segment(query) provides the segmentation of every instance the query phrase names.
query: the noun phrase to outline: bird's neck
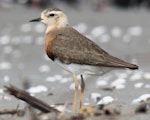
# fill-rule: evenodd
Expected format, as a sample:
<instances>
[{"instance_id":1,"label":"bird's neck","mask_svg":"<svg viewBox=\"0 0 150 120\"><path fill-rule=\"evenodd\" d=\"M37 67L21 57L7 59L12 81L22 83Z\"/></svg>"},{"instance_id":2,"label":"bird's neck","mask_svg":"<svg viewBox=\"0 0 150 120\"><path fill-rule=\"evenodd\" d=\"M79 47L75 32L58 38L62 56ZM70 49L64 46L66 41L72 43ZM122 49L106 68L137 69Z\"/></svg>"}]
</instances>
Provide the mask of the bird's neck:
<instances>
[{"instance_id":1,"label":"bird's neck","mask_svg":"<svg viewBox=\"0 0 150 120\"><path fill-rule=\"evenodd\" d=\"M47 25L46 34L50 32L55 31L59 29L65 28L67 25L59 25L55 26L49 25L48 27Z\"/></svg>"},{"instance_id":2,"label":"bird's neck","mask_svg":"<svg viewBox=\"0 0 150 120\"><path fill-rule=\"evenodd\" d=\"M63 19L56 22L47 26L46 34L50 32L50 31L57 30L63 28L64 28L68 25L68 21L67 18L65 19Z\"/></svg>"},{"instance_id":3,"label":"bird's neck","mask_svg":"<svg viewBox=\"0 0 150 120\"><path fill-rule=\"evenodd\" d=\"M50 25L48 27L47 25L46 34L47 34L55 29L55 27Z\"/></svg>"}]
</instances>

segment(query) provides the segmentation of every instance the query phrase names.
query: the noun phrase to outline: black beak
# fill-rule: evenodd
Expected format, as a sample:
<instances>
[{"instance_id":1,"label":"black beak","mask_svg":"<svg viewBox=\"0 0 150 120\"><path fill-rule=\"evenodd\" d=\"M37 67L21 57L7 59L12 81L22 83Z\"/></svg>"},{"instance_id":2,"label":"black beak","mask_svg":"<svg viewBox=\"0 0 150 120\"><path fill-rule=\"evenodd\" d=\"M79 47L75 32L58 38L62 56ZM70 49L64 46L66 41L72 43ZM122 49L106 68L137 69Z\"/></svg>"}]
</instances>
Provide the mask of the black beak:
<instances>
[{"instance_id":1,"label":"black beak","mask_svg":"<svg viewBox=\"0 0 150 120\"><path fill-rule=\"evenodd\" d=\"M29 22L39 22L43 19L39 18L35 18L37 19L30 20Z\"/></svg>"}]
</instances>

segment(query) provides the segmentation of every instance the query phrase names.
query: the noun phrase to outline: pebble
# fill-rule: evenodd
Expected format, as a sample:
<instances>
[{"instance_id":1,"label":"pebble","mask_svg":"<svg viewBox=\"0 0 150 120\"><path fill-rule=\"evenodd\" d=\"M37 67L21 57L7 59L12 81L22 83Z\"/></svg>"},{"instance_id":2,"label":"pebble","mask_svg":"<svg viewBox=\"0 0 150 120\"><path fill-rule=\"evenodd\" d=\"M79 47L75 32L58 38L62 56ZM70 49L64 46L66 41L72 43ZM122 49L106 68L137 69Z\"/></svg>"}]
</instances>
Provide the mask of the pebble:
<instances>
[{"instance_id":1,"label":"pebble","mask_svg":"<svg viewBox=\"0 0 150 120\"><path fill-rule=\"evenodd\" d=\"M126 33L123 37L123 42L126 43L130 43L132 39L131 40L131 35L127 34Z\"/></svg>"},{"instance_id":2,"label":"pebble","mask_svg":"<svg viewBox=\"0 0 150 120\"><path fill-rule=\"evenodd\" d=\"M50 67L47 65L42 65L39 67L39 71L42 72L49 72L50 71Z\"/></svg>"},{"instance_id":3,"label":"pebble","mask_svg":"<svg viewBox=\"0 0 150 120\"><path fill-rule=\"evenodd\" d=\"M9 82L10 81L10 77L7 75L5 75L3 79L5 83L6 82Z\"/></svg>"},{"instance_id":4,"label":"pebble","mask_svg":"<svg viewBox=\"0 0 150 120\"><path fill-rule=\"evenodd\" d=\"M104 26L100 26L93 28L91 32L91 34L93 37L97 37L105 33L106 31L106 27Z\"/></svg>"},{"instance_id":5,"label":"pebble","mask_svg":"<svg viewBox=\"0 0 150 120\"><path fill-rule=\"evenodd\" d=\"M105 43L109 42L110 38L111 37L107 34L104 34L100 36L100 41L101 43Z\"/></svg>"},{"instance_id":6,"label":"pebble","mask_svg":"<svg viewBox=\"0 0 150 120\"><path fill-rule=\"evenodd\" d=\"M4 90L2 89L0 89L0 94L4 93Z\"/></svg>"},{"instance_id":7,"label":"pebble","mask_svg":"<svg viewBox=\"0 0 150 120\"><path fill-rule=\"evenodd\" d=\"M12 68L12 64L9 62L1 62L0 65L0 70L8 70Z\"/></svg>"},{"instance_id":8,"label":"pebble","mask_svg":"<svg viewBox=\"0 0 150 120\"><path fill-rule=\"evenodd\" d=\"M138 36L137 37L141 35L143 31L142 28L143 27L138 26L134 26L129 28L128 29L128 33L134 36Z\"/></svg>"},{"instance_id":9,"label":"pebble","mask_svg":"<svg viewBox=\"0 0 150 120\"><path fill-rule=\"evenodd\" d=\"M0 95L0 100L5 100L10 101L11 99L11 97L6 95Z\"/></svg>"},{"instance_id":10,"label":"pebble","mask_svg":"<svg viewBox=\"0 0 150 120\"><path fill-rule=\"evenodd\" d=\"M139 80L142 79L143 75L143 72L140 71L136 71L132 76L131 74L130 80L133 81Z\"/></svg>"},{"instance_id":11,"label":"pebble","mask_svg":"<svg viewBox=\"0 0 150 120\"><path fill-rule=\"evenodd\" d=\"M70 81L70 79L68 78L62 78L60 81L60 83L66 83Z\"/></svg>"},{"instance_id":12,"label":"pebble","mask_svg":"<svg viewBox=\"0 0 150 120\"><path fill-rule=\"evenodd\" d=\"M110 96L105 96L107 97L104 97L97 102L97 105L105 105L113 102L114 100L115 99Z\"/></svg>"},{"instance_id":13,"label":"pebble","mask_svg":"<svg viewBox=\"0 0 150 120\"><path fill-rule=\"evenodd\" d=\"M101 94L97 93L91 93L90 96L90 100L91 98L94 102L98 102L96 101L98 100L101 98Z\"/></svg>"},{"instance_id":14,"label":"pebble","mask_svg":"<svg viewBox=\"0 0 150 120\"><path fill-rule=\"evenodd\" d=\"M122 78L119 78L117 79L111 83L111 87L112 87L116 89L121 89L125 88L125 86L126 80Z\"/></svg>"},{"instance_id":15,"label":"pebble","mask_svg":"<svg viewBox=\"0 0 150 120\"><path fill-rule=\"evenodd\" d=\"M147 84L143 87L147 88L150 88L150 84Z\"/></svg>"},{"instance_id":16,"label":"pebble","mask_svg":"<svg viewBox=\"0 0 150 120\"><path fill-rule=\"evenodd\" d=\"M74 26L75 29L81 33L85 33L87 29L87 25L84 23L80 23L76 26Z\"/></svg>"},{"instance_id":17,"label":"pebble","mask_svg":"<svg viewBox=\"0 0 150 120\"><path fill-rule=\"evenodd\" d=\"M40 86L30 87L27 91L31 94L39 93L43 92L47 92L48 90L48 88L42 85L38 85Z\"/></svg>"},{"instance_id":18,"label":"pebble","mask_svg":"<svg viewBox=\"0 0 150 120\"><path fill-rule=\"evenodd\" d=\"M150 100L150 94L144 94L142 95L138 98L133 100L132 103L132 104L136 104L142 102L146 102L149 98Z\"/></svg>"},{"instance_id":19,"label":"pebble","mask_svg":"<svg viewBox=\"0 0 150 120\"><path fill-rule=\"evenodd\" d=\"M0 45L6 45L10 43L10 37L6 35L2 36L0 36Z\"/></svg>"},{"instance_id":20,"label":"pebble","mask_svg":"<svg viewBox=\"0 0 150 120\"><path fill-rule=\"evenodd\" d=\"M134 86L136 87L134 88L140 88L145 84L141 82L140 82L138 84L137 82Z\"/></svg>"},{"instance_id":21,"label":"pebble","mask_svg":"<svg viewBox=\"0 0 150 120\"><path fill-rule=\"evenodd\" d=\"M66 108L67 106L63 104L64 105L51 105L51 107L53 107L57 110L61 112L67 111L65 112L72 112Z\"/></svg>"},{"instance_id":22,"label":"pebble","mask_svg":"<svg viewBox=\"0 0 150 120\"><path fill-rule=\"evenodd\" d=\"M109 83L105 80L97 80L96 83L96 88L98 88L102 86L105 86Z\"/></svg>"},{"instance_id":23,"label":"pebble","mask_svg":"<svg viewBox=\"0 0 150 120\"><path fill-rule=\"evenodd\" d=\"M56 82L56 79L53 77L47 77L46 80L48 82Z\"/></svg>"},{"instance_id":24,"label":"pebble","mask_svg":"<svg viewBox=\"0 0 150 120\"><path fill-rule=\"evenodd\" d=\"M124 79L128 77L128 73L124 72L123 73L119 72L115 72L115 75L119 78L120 78Z\"/></svg>"},{"instance_id":25,"label":"pebble","mask_svg":"<svg viewBox=\"0 0 150 120\"><path fill-rule=\"evenodd\" d=\"M144 73L143 78L144 76L144 79L150 80L150 73L149 72L145 72L147 73Z\"/></svg>"},{"instance_id":26,"label":"pebble","mask_svg":"<svg viewBox=\"0 0 150 120\"><path fill-rule=\"evenodd\" d=\"M54 79L58 80L59 81L60 81L64 78L62 76L57 74L58 75L54 75Z\"/></svg>"},{"instance_id":27,"label":"pebble","mask_svg":"<svg viewBox=\"0 0 150 120\"><path fill-rule=\"evenodd\" d=\"M111 35L116 38L119 37L121 37L122 33L122 31L120 27L113 27L111 31Z\"/></svg>"}]
</instances>

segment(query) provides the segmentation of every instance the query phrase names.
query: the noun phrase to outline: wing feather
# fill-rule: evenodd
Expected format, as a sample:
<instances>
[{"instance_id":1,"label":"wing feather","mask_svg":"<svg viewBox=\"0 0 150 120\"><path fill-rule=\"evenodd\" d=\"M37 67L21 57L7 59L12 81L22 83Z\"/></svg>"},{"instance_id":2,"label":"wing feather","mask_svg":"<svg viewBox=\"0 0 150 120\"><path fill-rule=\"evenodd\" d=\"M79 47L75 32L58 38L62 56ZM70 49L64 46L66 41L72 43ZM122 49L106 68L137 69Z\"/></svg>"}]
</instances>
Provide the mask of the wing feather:
<instances>
[{"instance_id":1,"label":"wing feather","mask_svg":"<svg viewBox=\"0 0 150 120\"><path fill-rule=\"evenodd\" d=\"M100 47L92 41L87 38L74 29L68 26L64 29L57 31L57 36L55 40L53 40L52 44L53 54L62 62L68 64L73 63L90 65L108 67L116 67L127 68L136 69L137 67L136 65L128 63L118 58L114 57L110 55Z\"/></svg>"}]
</instances>

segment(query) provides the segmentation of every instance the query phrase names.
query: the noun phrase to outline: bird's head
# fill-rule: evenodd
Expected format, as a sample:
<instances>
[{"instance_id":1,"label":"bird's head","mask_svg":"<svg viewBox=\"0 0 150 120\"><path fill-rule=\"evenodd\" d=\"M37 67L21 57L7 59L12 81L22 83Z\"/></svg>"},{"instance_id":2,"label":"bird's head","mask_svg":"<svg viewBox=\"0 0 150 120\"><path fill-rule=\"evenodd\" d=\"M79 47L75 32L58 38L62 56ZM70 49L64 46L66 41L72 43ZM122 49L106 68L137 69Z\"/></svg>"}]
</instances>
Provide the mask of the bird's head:
<instances>
[{"instance_id":1,"label":"bird's head","mask_svg":"<svg viewBox=\"0 0 150 120\"><path fill-rule=\"evenodd\" d=\"M30 22L41 22L47 25L49 29L56 28L60 28L65 27L68 23L67 17L64 12L57 8L50 8L45 10L41 13L41 17L39 18L35 18L37 19L30 20Z\"/></svg>"}]
</instances>

